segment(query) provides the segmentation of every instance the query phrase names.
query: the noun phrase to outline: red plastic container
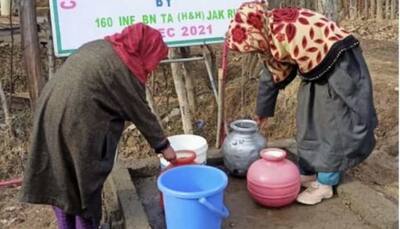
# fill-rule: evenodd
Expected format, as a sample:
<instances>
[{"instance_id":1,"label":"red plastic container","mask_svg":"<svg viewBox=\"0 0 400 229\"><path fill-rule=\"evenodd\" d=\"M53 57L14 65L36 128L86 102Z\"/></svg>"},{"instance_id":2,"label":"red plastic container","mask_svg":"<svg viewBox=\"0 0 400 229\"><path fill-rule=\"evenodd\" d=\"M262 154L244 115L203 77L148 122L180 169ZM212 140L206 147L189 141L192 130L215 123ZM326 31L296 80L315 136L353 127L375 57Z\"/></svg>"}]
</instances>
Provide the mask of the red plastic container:
<instances>
[{"instance_id":1,"label":"red plastic container","mask_svg":"<svg viewBox=\"0 0 400 229\"><path fill-rule=\"evenodd\" d=\"M179 166L194 164L195 164L196 154L194 151L186 150L180 150L178 151L174 151L176 152L176 156L177 158L175 162L170 164L166 168L161 171L161 173L169 169ZM164 208L163 201L163 196L161 192L160 193L160 204L162 208Z\"/></svg>"},{"instance_id":2,"label":"red plastic container","mask_svg":"<svg viewBox=\"0 0 400 229\"><path fill-rule=\"evenodd\" d=\"M292 162L286 159L287 154L285 150L274 148L269 148L261 151L260 155L262 158L253 163L249 168L247 175L247 188L252 198L260 204L269 207L280 207L291 204L296 198L300 190L300 175L297 166Z\"/></svg>"}]
</instances>

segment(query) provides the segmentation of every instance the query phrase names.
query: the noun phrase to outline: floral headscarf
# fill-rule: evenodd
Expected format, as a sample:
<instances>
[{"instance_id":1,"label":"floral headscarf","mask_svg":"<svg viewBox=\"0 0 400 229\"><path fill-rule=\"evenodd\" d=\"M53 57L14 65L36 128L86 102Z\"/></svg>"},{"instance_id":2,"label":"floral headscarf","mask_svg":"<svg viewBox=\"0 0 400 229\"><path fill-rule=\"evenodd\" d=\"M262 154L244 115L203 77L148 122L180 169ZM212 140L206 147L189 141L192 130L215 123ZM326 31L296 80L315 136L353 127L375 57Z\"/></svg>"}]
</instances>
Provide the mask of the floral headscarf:
<instances>
[{"instance_id":1,"label":"floral headscarf","mask_svg":"<svg viewBox=\"0 0 400 229\"><path fill-rule=\"evenodd\" d=\"M227 42L229 48L235 51L244 52L263 51L267 52L269 49L267 35L269 31L267 12L267 8L268 4L263 2L249 2L241 5L241 6L237 11L235 17L230 24L229 29L227 36Z\"/></svg>"},{"instance_id":2,"label":"floral headscarf","mask_svg":"<svg viewBox=\"0 0 400 229\"><path fill-rule=\"evenodd\" d=\"M259 53L265 64L272 74L274 82L280 82L286 79L290 74L296 74L297 68L302 75L308 74L307 77L312 78L318 75L318 78L324 71L320 69L328 68L337 58L336 57L345 49L358 43L352 39L348 39L332 52L330 57L318 71L314 71L323 61L330 51L334 44L351 35L333 21L329 20L325 16L307 9L297 8L282 8L267 10L267 3L254 1L245 3L238 9L234 18L231 22L226 39L227 46L232 50L245 53L254 52Z\"/></svg>"},{"instance_id":3,"label":"floral headscarf","mask_svg":"<svg viewBox=\"0 0 400 229\"><path fill-rule=\"evenodd\" d=\"M267 67L273 75L273 81L278 82L284 80L291 71L293 66L276 61L272 58L271 48L275 48L271 42L270 19L272 13L267 10L268 3L261 1L263 2L250 2L242 4L240 8L237 11L235 17L231 22L228 32L226 40L228 46L231 50L245 53L254 52L258 52L262 60L264 60Z\"/></svg>"}]
</instances>

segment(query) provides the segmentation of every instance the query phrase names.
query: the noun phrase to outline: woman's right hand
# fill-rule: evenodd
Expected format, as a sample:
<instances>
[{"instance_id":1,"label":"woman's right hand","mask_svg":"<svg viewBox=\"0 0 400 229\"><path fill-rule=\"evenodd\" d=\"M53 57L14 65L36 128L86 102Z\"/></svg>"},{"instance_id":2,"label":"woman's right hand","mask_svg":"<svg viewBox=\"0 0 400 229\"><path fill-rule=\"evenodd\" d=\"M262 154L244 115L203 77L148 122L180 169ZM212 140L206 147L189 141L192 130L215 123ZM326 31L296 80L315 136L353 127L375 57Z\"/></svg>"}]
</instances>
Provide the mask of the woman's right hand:
<instances>
[{"instance_id":1,"label":"woman's right hand","mask_svg":"<svg viewBox=\"0 0 400 229\"><path fill-rule=\"evenodd\" d=\"M176 160L176 154L174 150L171 146L168 146L167 148L162 151L161 151L163 155L164 158L168 161L172 163L174 163Z\"/></svg>"},{"instance_id":2,"label":"woman's right hand","mask_svg":"<svg viewBox=\"0 0 400 229\"><path fill-rule=\"evenodd\" d=\"M257 115L255 116L255 120L257 124L259 127L263 126L267 124L267 117L261 117Z\"/></svg>"}]
</instances>

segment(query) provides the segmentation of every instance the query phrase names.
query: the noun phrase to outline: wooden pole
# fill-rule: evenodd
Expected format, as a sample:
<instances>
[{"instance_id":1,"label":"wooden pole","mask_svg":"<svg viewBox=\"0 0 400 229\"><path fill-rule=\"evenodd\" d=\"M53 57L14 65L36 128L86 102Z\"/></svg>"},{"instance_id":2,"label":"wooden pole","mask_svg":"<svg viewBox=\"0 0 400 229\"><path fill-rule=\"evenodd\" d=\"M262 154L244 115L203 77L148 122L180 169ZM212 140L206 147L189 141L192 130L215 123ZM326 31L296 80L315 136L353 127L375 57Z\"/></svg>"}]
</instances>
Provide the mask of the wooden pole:
<instances>
[{"instance_id":1,"label":"wooden pole","mask_svg":"<svg viewBox=\"0 0 400 229\"><path fill-rule=\"evenodd\" d=\"M206 45L205 47L207 48L210 59L210 61L212 73L213 76L218 76L218 69L216 55L214 50L213 49L210 45Z\"/></svg>"},{"instance_id":2,"label":"wooden pole","mask_svg":"<svg viewBox=\"0 0 400 229\"><path fill-rule=\"evenodd\" d=\"M37 100L41 91L44 86L46 81L42 73L40 58L39 45L37 26L36 15L36 1L30 0L20 1L21 32L22 36L22 40L23 56L26 70L31 101L31 106L33 110Z\"/></svg>"},{"instance_id":3,"label":"wooden pole","mask_svg":"<svg viewBox=\"0 0 400 229\"><path fill-rule=\"evenodd\" d=\"M52 26L51 23L50 10L48 14L48 19L47 38L48 41L47 46L48 64L48 78L49 80L53 78L55 71L56 67L56 63L53 46Z\"/></svg>"},{"instance_id":4,"label":"wooden pole","mask_svg":"<svg viewBox=\"0 0 400 229\"><path fill-rule=\"evenodd\" d=\"M244 89L245 79L247 76L249 70L248 67L250 62L251 56L252 55L246 55L242 60L242 67L241 65L242 70L240 80L240 116L243 117L244 115L244 105L245 101L244 94ZM219 84L220 86L220 83ZM220 91L220 88L219 89Z\"/></svg>"},{"instance_id":5,"label":"wooden pole","mask_svg":"<svg viewBox=\"0 0 400 229\"><path fill-rule=\"evenodd\" d=\"M10 12L11 12L9 16L9 23L11 39L10 61L10 74L9 78L10 84L9 82L10 88L10 93L11 95L15 93L15 86L13 78L14 70L14 39L13 20L13 16L12 11L13 3L11 0L10 5ZM12 109L12 99L10 99L9 108L10 112ZM10 127L11 129L11 126Z\"/></svg>"},{"instance_id":6,"label":"wooden pole","mask_svg":"<svg viewBox=\"0 0 400 229\"><path fill-rule=\"evenodd\" d=\"M183 63L182 65L182 69L184 77L185 80L184 80L186 88L189 106L190 110L192 113L193 115L196 111L196 103L197 105L195 93L194 81L193 77L189 72L187 67L186 64Z\"/></svg>"},{"instance_id":7,"label":"wooden pole","mask_svg":"<svg viewBox=\"0 0 400 229\"><path fill-rule=\"evenodd\" d=\"M155 105L153 94L151 90L150 91L149 86L147 86L145 87L146 99L148 104L150 108L150 109L156 117L160 125L162 126L162 123L159 114Z\"/></svg>"},{"instance_id":8,"label":"wooden pole","mask_svg":"<svg viewBox=\"0 0 400 229\"><path fill-rule=\"evenodd\" d=\"M217 101L218 99L218 94L216 86L214 81L213 66L211 54L212 53L208 52L207 51L203 46L202 49L203 53L204 61L208 75L212 90L213 93L216 99Z\"/></svg>"},{"instance_id":9,"label":"wooden pole","mask_svg":"<svg viewBox=\"0 0 400 229\"><path fill-rule=\"evenodd\" d=\"M182 63L181 65L185 83L187 94L189 105L190 110L192 113L193 115L196 111L196 100L195 93L194 80L192 75L190 74L186 63ZM185 49L181 48L181 51L182 57L186 57L185 58L189 57L189 54Z\"/></svg>"},{"instance_id":10,"label":"wooden pole","mask_svg":"<svg viewBox=\"0 0 400 229\"><path fill-rule=\"evenodd\" d=\"M184 79L182 71L182 68L180 63L171 63L171 67L175 88L177 94L180 107L184 133L187 134L192 134L193 132L192 119L190 111L189 104L185 87ZM174 59L178 56L177 49L173 48L171 48L169 52L169 57L170 59Z\"/></svg>"},{"instance_id":11,"label":"wooden pole","mask_svg":"<svg viewBox=\"0 0 400 229\"><path fill-rule=\"evenodd\" d=\"M217 107L218 105L217 125L217 131L216 148L220 148L221 147L225 132L224 129L224 118L225 120L224 113L224 97L224 74L223 69L219 69L218 74L218 102Z\"/></svg>"}]
</instances>

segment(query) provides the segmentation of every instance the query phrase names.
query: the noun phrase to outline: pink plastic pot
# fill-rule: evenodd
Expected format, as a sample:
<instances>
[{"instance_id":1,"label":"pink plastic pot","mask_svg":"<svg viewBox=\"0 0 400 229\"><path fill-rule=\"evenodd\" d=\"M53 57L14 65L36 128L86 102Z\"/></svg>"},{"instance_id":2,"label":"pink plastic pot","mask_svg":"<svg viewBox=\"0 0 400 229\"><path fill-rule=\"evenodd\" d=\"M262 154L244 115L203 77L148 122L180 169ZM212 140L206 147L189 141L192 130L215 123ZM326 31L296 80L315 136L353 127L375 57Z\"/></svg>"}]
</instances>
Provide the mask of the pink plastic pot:
<instances>
[{"instance_id":1,"label":"pink plastic pot","mask_svg":"<svg viewBox=\"0 0 400 229\"><path fill-rule=\"evenodd\" d=\"M263 158L254 162L249 168L247 175L247 188L252 198L260 204L269 207L280 207L291 204L296 198L300 190L300 175L297 166L292 162L286 159L286 153L284 150L275 148L269 148L261 151L260 155Z\"/></svg>"}]
</instances>

